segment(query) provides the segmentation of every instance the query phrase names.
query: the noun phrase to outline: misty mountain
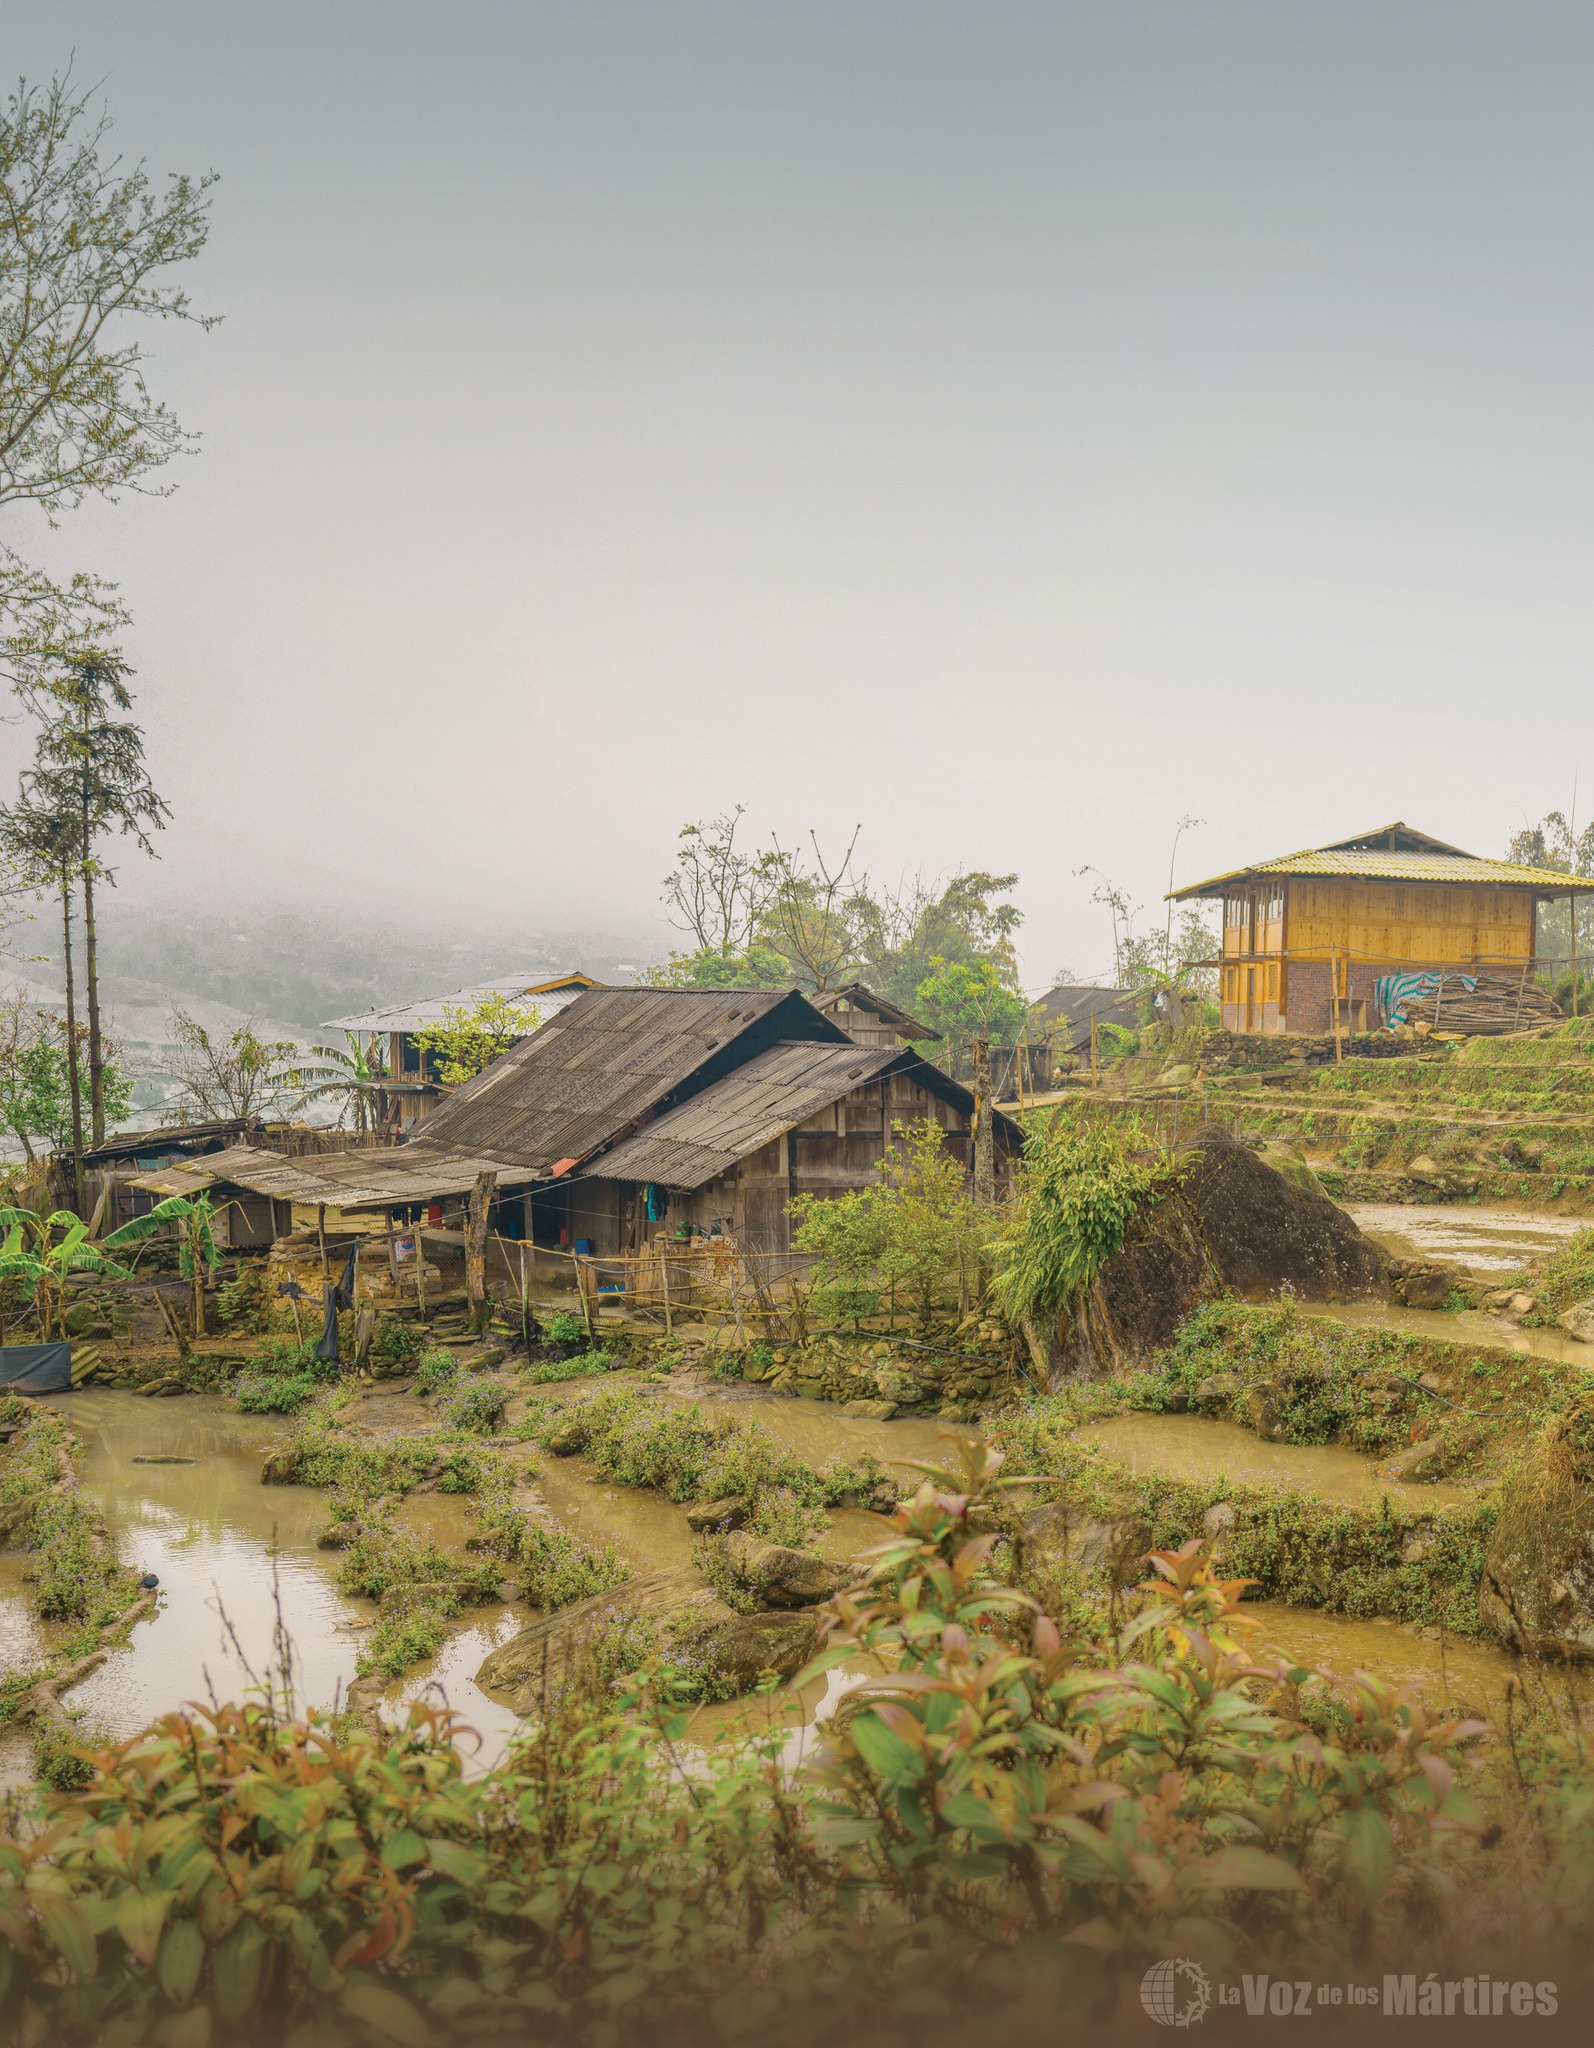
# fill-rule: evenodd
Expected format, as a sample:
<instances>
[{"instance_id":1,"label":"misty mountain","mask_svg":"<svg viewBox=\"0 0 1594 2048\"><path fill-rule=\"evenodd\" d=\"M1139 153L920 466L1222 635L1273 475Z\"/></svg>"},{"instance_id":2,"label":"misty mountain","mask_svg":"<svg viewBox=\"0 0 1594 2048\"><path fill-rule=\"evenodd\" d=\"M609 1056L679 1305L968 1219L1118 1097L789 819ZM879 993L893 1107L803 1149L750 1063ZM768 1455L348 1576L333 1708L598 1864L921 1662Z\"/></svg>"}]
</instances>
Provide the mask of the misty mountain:
<instances>
[{"instance_id":1,"label":"misty mountain","mask_svg":"<svg viewBox=\"0 0 1594 2048\"><path fill-rule=\"evenodd\" d=\"M312 1036L328 1018L432 996L469 984L517 974L581 970L601 981L624 981L661 949L656 937L540 932L518 925L487 931L375 918L360 904L338 913L187 910L121 906L113 895L101 910L99 938L103 992L126 1038L146 1042L157 1037L155 1012L163 1017L174 1001L208 1021L253 1018L259 1025ZM59 985L62 947L46 913L7 940L11 956L41 956L26 968L28 978Z\"/></svg>"}]
</instances>

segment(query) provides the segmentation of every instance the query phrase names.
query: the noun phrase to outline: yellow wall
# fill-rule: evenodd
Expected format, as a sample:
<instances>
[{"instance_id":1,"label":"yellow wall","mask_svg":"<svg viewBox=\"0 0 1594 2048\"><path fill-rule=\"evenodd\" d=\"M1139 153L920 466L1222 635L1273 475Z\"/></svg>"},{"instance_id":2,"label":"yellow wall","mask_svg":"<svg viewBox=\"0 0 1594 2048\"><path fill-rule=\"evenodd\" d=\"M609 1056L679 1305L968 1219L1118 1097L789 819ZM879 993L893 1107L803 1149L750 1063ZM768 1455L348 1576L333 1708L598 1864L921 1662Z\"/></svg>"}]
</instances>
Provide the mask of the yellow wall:
<instances>
[{"instance_id":1,"label":"yellow wall","mask_svg":"<svg viewBox=\"0 0 1594 2048\"><path fill-rule=\"evenodd\" d=\"M1532 952L1533 898L1529 890L1456 884L1404 884L1292 878L1288 883L1285 941L1290 959L1325 958L1348 951L1354 959L1415 963L1521 962Z\"/></svg>"}]
</instances>

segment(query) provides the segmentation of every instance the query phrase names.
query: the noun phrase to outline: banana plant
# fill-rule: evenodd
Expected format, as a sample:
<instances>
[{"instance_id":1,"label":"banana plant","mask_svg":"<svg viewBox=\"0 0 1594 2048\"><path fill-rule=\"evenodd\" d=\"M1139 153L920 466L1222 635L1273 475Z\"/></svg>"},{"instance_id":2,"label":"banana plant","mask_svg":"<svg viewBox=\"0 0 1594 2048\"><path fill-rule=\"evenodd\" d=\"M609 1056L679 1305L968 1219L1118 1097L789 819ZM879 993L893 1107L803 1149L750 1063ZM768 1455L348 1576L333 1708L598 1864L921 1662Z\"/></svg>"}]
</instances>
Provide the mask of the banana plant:
<instances>
[{"instance_id":1,"label":"banana plant","mask_svg":"<svg viewBox=\"0 0 1594 2048\"><path fill-rule=\"evenodd\" d=\"M310 1053L321 1065L304 1064L291 1075L291 1084L303 1088L294 1105L295 1110L318 1098L333 1097L341 1099L340 1125L352 1117L352 1127L360 1134L379 1128L375 1085L386 1078L384 1050L375 1037L364 1044L357 1033L345 1033L346 1049L319 1045L311 1046Z\"/></svg>"},{"instance_id":2,"label":"banana plant","mask_svg":"<svg viewBox=\"0 0 1594 2048\"><path fill-rule=\"evenodd\" d=\"M190 1314L192 1334L198 1338L205 1334L204 1290L206 1278L222 1261L214 1236L215 1211L208 1195L167 1197L144 1214L106 1234L101 1244L108 1249L143 1243L171 1224L178 1226L179 1270L190 1287Z\"/></svg>"},{"instance_id":3,"label":"banana plant","mask_svg":"<svg viewBox=\"0 0 1594 2048\"><path fill-rule=\"evenodd\" d=\"M131 1269L107 1254L107 1244L92 1241L86 1222L68 1210L40 1214L29 1209L0 1206L0 1229L6 1233L0 1244L0 1282L13 1279L21 1281L23 1297L35 1307L42 1342L65 1336L65 1298L68 1276L75 1272L92 1272L108 1278L131 1278Z\"/></svg>"}]
</instances>

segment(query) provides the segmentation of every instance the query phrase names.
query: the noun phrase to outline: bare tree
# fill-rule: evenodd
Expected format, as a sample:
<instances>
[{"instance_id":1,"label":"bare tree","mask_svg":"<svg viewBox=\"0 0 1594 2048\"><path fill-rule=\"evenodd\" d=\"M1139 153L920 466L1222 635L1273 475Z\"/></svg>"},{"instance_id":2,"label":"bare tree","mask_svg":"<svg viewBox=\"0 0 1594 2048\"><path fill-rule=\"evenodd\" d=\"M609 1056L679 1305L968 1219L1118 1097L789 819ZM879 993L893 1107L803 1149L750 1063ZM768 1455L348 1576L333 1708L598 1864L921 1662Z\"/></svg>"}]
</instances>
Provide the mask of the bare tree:
<instances>
[{"instance_id":1,"label":"bare tree","mask_svg":"<svg viewBox=\"0 0 1594 2048\"><path fill-rule=\"evenodd\" d=\"M264 1041L257 1035L252 1019L226 1033L212 1034L180 1006L174 1005L170 1014L174 1045L169 1067L182 1084L186 1101L180 1106L179 1121L255 1120L280 1104L301 1079L294 1063L300 1049L292 1040Z\"/></svg>"},{"instance_id":2,"label":"bare tree","mask_svg":"<svg viewBox=\"0 0 1594 2048\"><path fill-rule=\"evenodd\" d=\"M867 878L854 874L853 859L862 825L855 827L839 862L828 862L812 829L808 835L815 863L809 869L802 854L787 851L772 837L775 884L765 919L772 942L793 966L796 977L817 993L840 985L858 965L858 943L853 920L853 902L867 891Z\"/></svg>"}]
</instances>

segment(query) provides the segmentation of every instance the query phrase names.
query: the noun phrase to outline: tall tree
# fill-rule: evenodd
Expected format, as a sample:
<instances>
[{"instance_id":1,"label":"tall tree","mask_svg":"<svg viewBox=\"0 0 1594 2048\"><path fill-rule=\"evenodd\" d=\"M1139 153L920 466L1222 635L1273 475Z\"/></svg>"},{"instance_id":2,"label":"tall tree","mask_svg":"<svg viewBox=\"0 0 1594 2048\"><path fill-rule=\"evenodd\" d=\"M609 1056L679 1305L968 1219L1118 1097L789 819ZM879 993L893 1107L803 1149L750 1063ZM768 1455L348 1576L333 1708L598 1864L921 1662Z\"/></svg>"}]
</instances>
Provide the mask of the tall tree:
<instances>
[{"instance_id":1,"label":"tall tree","mask_svg":"<svg viewBox=\"0 0 1594 2048\"><path fill-rule=\"evenodd\" d=\"M83 1128L79 1038L76 1009L72 905L74 883L82 862L80 817L75 807L55 808L37 786L32 773L24 776L17 804L0 810L0 846L11 856L29 886L57 891L61 908L65 986L65 1032L70 1103L75 1203L81 1215L84 1205Z\"/></svg>"},{"instance_id":2,"label":"tall tree","mask_svg":"<svg viewBox=\"0 0 1594 2048\"><path fill-rule=\"evenodd\" d=\"M135 722L112 715L133 708L124 678L131 672L118 654L96 651L67 663L52 682L50 715L39 733L33 788L48 810L76 812L84 927L84 957L92 1143L98 1147L105 1139L104 1041L100 1006L95 891L97 878L114 885L115 875L96 852L97 843L114 832L132 838L146 855L155 855L149 833L161 829L169 812L145 770L143 733Z\"/></svg>"},{"instance_id":3,"label":"tall tree","mask_svg":"<svg viewBox=\"0 0 1594 2048\"><path fill-rule=\"evenodd\" d=\"M109 148L110 115L90 110L90 93L76 91L68 73L40 86L21 82L0 111L0 504L30 500L52 517L94 495L115 498L123 489L160 490L150 477L194 442L164 404L151 397L144 380L145 350L136 330L151 321L185 321L209 328L217 317L198 313L170 273L199 254L209 232L209 191L216 174L174 176L157 192L142 161L128 168Z\"/></svg>"}]
</instances>

